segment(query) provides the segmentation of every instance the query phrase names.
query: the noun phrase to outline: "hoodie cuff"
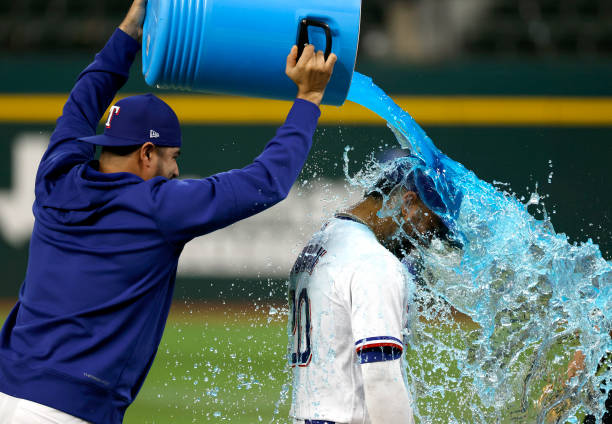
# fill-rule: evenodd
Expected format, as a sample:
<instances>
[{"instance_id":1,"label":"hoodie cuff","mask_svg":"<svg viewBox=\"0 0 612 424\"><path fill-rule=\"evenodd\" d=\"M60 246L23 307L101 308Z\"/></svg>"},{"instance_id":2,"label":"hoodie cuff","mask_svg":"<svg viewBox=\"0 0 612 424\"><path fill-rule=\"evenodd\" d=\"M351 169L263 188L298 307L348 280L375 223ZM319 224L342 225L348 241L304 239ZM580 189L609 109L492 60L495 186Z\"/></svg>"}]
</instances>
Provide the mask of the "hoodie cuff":
<instances>
[{"instance_id":1,"label":"hoodie cuff","mask_svg":"<svg viewBox=\"0 0 612 424\"><path fill-rule=\"evenodd\" d=\"M315 104L306 100L300 99L296 99L286 119L286 124L292 124L307 131L311 134L315 132L321 112L319 107Z\"/></svg>"}]
</instances>

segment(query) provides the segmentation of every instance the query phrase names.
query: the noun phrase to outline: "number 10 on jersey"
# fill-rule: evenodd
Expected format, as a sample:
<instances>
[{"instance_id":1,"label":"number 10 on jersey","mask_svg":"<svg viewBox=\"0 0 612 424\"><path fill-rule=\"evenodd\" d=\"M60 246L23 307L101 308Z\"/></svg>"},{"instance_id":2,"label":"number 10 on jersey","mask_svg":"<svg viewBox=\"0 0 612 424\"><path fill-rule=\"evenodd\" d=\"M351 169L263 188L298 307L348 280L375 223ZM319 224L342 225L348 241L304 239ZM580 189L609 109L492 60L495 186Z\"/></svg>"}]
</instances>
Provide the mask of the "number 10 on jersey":
<instances>
[{"instance_id":1,"label":"number 10 on jersey","mask_svg":"<svg viewBox=\"0 0 612 424\"><path fill-rule=\"evenodd\" d=\"M310 363L312 357L311 344L311 314L310 301L308 295L307 289L303 288L299 293L294 290L289 290L289 296L291 319L292 336L290 350L291 361L292 367L298 366L303 367L307 367Z\"/></svg>"}]
</instances>

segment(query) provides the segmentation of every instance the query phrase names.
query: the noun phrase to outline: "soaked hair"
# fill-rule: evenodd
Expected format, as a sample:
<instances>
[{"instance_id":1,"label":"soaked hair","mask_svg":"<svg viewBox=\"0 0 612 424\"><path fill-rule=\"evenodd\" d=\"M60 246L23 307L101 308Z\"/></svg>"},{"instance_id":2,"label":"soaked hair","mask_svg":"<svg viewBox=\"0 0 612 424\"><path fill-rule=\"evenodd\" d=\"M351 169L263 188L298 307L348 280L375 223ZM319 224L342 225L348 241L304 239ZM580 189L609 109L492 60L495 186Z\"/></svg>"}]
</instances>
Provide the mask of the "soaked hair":
<instances>
[{"instance_id":1,"label":"soaked hair","mask_svg":"<svg viewBox=\"0 0 612 424\"><path fill-rule=\"evenodd\" d=\"M387 197L398 187L402 187L408 191L413 191L422 197L417 187L417 178L425 187L430 187L434 184L432 179L425 176L419 168L424 166L424 162L420 159L411 155L396 159L391 162L382 165L379 176L371 187L366 193L366 197L372 197L380 199ZM441 202L436 202L437 205Z\"/></svg>"},{"instance_id":2,"label":"soaked hair","mask_svg":"<svg viewBox=\"0 0 612 424\"><path fill-rule=\"evenodd\" d=\"M414 173L410 173L407 178L408 181L394 181L390 179L385 175L381 176L376 182L372 188L366 192L365 197L371 197L380 200L384 199L386 197L390 196L393 191L398 187L402 187L408 191L415 191L418 196L418 191L414 185Z\"/></svg>"},{"instance_id":3,"label":"soaked hair","mask_svg":"<svg viewBox=\"0 0 612 424\"><path fill-rule=\"evenodd\" d=\"M103 153L107 153L118 156L127 156L133 153L142 147L142 144L138 145L126 146L102 146L101 151Z\"/></svg>"}]
</instances>

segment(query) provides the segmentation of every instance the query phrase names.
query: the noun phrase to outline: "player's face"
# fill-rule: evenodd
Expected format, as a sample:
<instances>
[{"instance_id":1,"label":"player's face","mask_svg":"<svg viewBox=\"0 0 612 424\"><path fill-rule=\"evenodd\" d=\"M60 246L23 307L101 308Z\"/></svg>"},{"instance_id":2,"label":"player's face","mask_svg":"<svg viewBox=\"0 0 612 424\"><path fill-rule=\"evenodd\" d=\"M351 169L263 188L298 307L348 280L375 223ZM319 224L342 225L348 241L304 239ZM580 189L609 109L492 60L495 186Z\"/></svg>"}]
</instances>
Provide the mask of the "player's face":
<instances>
[{"instance_id":1,"label":"player's face","mask_svg":"<svg viewBox=\"0 0 612 424\"><path fill-rule=\"evenodd\" d=\"M410 191L401 193L401 206L396 209L396 214L394 218L395 225L394 230L390 235L386 244L387 248L398 257L402 258L414 247L414 243L419 243L426 244L437 227L441 225L439 217L432 212L420 199L416 193Z\"/></svg>"},{"instance_id":2,"label":"player's face","mask_svg":"<svg viewBox=\"0 0 612 424\"><path fill-rule=\"evenodd\" d=\"M385 245L386 248L398 258L401 260L414 248L413 244L411 240L402 229L400 231L400 227L397 227L397 231L389 240Z\"/></svg>"},{"instance_id":3,"label":"player's face","mask_svg":"<svg viewBox=\"0 0 612 424\"><path fill-rule=\"evenodd\" d=\"M177 178L179 174L178 162L177 161L180 154L180 148L172 147L157 147L154 152L156 163L154 167L155 171L155 176L161 176L170 179Z\"/></svg>"}]
</instances>

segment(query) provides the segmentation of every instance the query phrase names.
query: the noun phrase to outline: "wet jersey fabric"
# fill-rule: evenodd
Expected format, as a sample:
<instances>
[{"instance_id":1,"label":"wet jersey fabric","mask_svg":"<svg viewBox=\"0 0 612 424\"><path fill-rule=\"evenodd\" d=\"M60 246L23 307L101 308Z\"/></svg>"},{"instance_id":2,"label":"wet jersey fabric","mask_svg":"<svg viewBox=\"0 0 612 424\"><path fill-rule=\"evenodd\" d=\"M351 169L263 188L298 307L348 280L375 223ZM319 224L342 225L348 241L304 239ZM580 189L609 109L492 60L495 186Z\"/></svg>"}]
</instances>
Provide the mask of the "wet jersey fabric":
<instances>
[{"instance_id":1,"label":"wet jersey fabric","mask_svg":"<svg viewBox=\"0 0 612 424\"><path fill-rule=\"evenodd\" d=\"M293 369L293 396L291 415L294 419L331 421L339 423L369 423L360 367L362 363L399 359L403 348L403 336L408 320L407 307L415 289L413 278L396 257L380 244L372 231L361 223L334 217L311 239L298 258L291 272L289 287L290 312L289 327L289 361Z\"/></svg>"},{"instance_id":2,"label":"wet jersey fabric","mask_svg":"<svg viewBox=\"0 0 612 424\"><path fill-rule=\"evenodd\" d=\"M160 177L145 181L131 173L106 174L98 172L94 145L77 140L94 134L101 117L127 79L130 67L140 47L138 43L118 29L92 64L81 73L58 121L47 150L40 163L36 180L35 223L30 244L28 265L18 302L7 319L0 334L0 392L39 403L91 422L109 424L122 422L125 411L139 391L155 357L170 307L179 256L186 242L262 211L286 197L306 160L320 113L318 106L306 101L296 100L284 124L253 163L243 168L196 180L170 180ZM199 140L214 149L214 140Z\"/></svg>"}]
</instances>

